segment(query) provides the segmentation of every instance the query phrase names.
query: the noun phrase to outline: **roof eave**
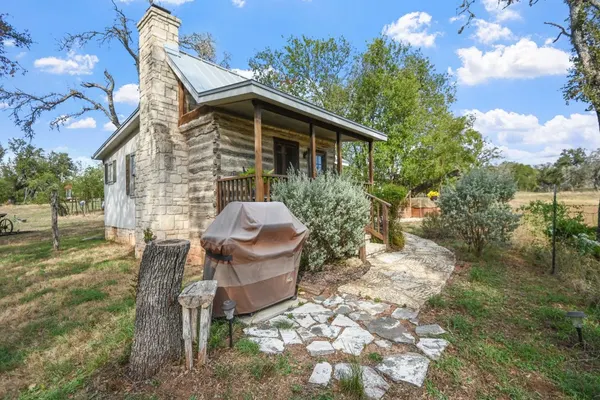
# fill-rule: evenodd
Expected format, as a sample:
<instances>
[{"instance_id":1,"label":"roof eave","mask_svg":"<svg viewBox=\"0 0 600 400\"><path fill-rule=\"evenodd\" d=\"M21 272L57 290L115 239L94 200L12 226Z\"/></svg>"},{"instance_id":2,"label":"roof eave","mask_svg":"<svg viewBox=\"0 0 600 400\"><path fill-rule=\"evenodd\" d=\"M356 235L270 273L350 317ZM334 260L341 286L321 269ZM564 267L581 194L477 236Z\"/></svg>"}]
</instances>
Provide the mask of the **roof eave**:
<instances>
[{"instance_id":1,"label":"roof eave","mask_svg":"<svg viewBox=\"0 0 600 400\"><path fill-rule=\"evenodd\" d=\"M98 160L103 160L106 155L107 151L111 149L113 145L121 143L122 139L129 136L132 131L131 129L139 119L139 105L122 124L119 128L115 130L93 155L91 159Z\"/></svg>"}]
</instances>

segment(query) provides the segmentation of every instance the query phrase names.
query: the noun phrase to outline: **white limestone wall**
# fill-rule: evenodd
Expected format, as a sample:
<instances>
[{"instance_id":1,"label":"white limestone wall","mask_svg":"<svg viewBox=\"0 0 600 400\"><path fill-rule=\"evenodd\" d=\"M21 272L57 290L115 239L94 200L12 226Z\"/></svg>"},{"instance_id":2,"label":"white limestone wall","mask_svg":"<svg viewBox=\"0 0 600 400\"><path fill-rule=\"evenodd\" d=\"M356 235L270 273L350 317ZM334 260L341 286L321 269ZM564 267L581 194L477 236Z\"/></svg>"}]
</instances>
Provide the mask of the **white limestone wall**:
<instances>
[{"instance_id":1,"label":"white limestone wall","mask_svg":"<svg viewBox=\"0 0 600 400\"><path fill-rule=\"evenodd\" d=\"M135 216L136 212L135 207L135 198L126 194L126 163L125 161L126 155L135 153L136 149L136 141L137 131L136 134L130 136L126 143L122 144L116 151L103 161L105 164L116 160L117 176L116 183L108 184L105 182L104 189L105 197L105 208L104 213L105 223L105 227L111 227L123 229L136 229Z\"/></svg>"}]
</instances>

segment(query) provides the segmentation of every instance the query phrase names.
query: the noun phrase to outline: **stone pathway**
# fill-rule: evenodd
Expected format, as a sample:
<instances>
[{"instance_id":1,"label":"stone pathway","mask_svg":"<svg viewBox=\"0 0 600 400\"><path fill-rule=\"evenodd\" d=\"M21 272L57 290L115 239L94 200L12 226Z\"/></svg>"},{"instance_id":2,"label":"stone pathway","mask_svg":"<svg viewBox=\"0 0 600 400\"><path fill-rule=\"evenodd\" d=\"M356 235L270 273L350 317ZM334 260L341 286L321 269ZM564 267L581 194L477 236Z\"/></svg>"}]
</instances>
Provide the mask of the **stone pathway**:
<instances>
[{"instance_id":1,"label":"stone pathway","mask_svg":"<svg viewBox=\"0 0 600 400\"><path fill-rule=\"evenodd\" d=\"M439 293L454 270L455 256L451 251L431 241L408 233L404 233L406 241L405 247L402 251L376 254L369 258L371 269L357 281L351 282L338 288L338 292L379 299L385 302L403 305L418 310L428 298Z\"/></svg>"},{"instance_id":2,"label":"stone pathway","mask_svg":"<svg viewBox=\"0 0 600 400\"><path fill-rule=\"evenodd\" d=\"M260 351L270 354L281 354L287 346L303 346L309 355L318 359L308 383L321 386L328 386L332 378L339 379L353 369L346 362L333 365L323 360L336 353L343 353L358 357L370 343L374 343L385 355L380 363L374 367L360 366L366 397L370 399L381 399L390 387L390 382L397 383L402 382L421 387L426 377L430 361L441 358L449 342L439 337L447 332L437 324L419 325L418 320L419 309L429 296L439 293L454 268L454 254L430 241L406 233L407 241L406 249L401 252L379 254L371 258L372 268L362 279L337 289L341 292L328 298L317 296L258 326L249 326L243 332L259 345Z\"/></svg>"}]
</instances>

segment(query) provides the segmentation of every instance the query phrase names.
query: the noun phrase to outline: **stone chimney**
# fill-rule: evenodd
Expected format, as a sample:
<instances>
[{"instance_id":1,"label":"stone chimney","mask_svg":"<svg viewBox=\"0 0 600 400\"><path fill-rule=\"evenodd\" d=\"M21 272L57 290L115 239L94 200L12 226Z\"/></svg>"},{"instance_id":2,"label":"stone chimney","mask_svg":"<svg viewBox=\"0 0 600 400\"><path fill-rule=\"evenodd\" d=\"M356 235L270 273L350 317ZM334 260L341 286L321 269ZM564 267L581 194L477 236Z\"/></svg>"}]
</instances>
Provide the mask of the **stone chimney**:
<instances>
[{"instance_id":1,"label":"stone chimney","mask_svg":"<svg viewBox=\"0 0 600 400\"><path fill-rule=\"evenodd\" d=\"M137 25L139 33L139 78L140 108L140 130L136 140L136 257L142 254L145 245L143 231L149 227L158 239L189 238L188 157L188 147L185 139L178 130L178 80L166 60L165 44L171 47L178 46L180 20L162 7L151 5Z\"/></svg>"}]
</instances>

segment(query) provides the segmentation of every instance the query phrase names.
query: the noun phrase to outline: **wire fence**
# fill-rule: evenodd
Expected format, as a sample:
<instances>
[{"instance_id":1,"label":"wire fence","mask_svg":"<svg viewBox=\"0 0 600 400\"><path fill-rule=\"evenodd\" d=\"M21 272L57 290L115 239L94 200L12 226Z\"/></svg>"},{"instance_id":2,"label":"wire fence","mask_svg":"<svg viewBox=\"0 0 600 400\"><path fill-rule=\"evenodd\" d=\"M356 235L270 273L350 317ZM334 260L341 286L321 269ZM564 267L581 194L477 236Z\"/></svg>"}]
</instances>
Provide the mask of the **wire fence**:
<instances>
[{"instance_id":1,"label":"wire fence","mask_svg":"<svg viewBox=\"0 0 600 400\"><path fill-rule=\"evenodd\" d=\"M575 205L567 204L568 211L569 215L573 217L579 214L583 216L584 222L587 225L591 227L596 227L598 224L598 205ZM556 200L560 202L560 198Z\"/></svg>"}]
</instances>

